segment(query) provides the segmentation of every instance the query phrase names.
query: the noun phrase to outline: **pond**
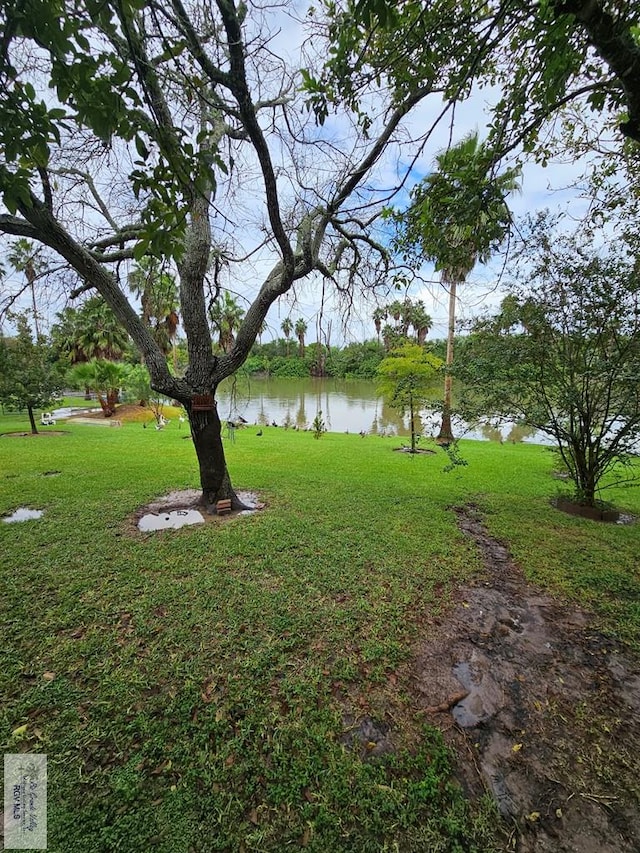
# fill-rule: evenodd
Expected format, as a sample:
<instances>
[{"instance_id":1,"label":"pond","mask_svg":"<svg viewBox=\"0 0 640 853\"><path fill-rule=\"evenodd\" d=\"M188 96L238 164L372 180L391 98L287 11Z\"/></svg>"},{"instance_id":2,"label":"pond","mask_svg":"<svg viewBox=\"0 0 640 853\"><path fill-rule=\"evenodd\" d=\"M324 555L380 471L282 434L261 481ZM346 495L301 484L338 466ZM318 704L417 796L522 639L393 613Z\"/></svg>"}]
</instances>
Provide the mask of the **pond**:
<instances>
[{"instance_id":1,"label":"pond","mask_svg":"<svg viewBox=\"0 0 640 853\"><path fill-rule=\"evenodd\" d=\"M317 413L321 412L326 427L329 431L404 436L410 435L408 417L403 417L377 393L375 382L363 380L314 379L265 379L243 378L236 381L223 383L217 391L218 407L221 420L236 420L242 416L249 424L286 426L310 429ZM487 426L478 426L471 429L460 421L454 431L457 436L482 440L547 442L533 430L514 423L503 424L499 429ZM422 413L424 435L436 434L439 427L439 416L425 409ZM433 390L434 399L440 399L441 389L438 384Z\"/></svg>"}]
</instances>

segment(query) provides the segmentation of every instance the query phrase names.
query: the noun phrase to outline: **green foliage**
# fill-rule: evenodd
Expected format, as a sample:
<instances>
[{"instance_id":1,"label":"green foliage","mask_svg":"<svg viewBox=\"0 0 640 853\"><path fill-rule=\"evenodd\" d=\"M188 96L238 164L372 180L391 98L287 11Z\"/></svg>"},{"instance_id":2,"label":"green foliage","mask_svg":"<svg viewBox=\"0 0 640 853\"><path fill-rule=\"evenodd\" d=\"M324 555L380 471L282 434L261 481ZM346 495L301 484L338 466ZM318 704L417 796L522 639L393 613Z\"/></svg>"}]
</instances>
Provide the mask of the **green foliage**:
<instances>
[{"instance_id":1,"label":"green foliage","mask_svg":"<svg viewBox=\"0 0 640 853\"><path fill-rule=\"evenodd\" d=\"M636 141L640 138L638 81L630 82L627 69L637 64L640 52L637 37L639 19L635 3L599 3L582 16L571 15L571 4L514 2L505 6L439 0L426 5L418 0L351 0L345 3L324 0L323 7L329 22L331 47L324 71L317 76L310 71L303 77L309 107L322 123L337 104L347 103L364 129L370 126L370 93L391 87L396 103L421 86L435 93L442 93L449 109L468 98L471 92L489 86L502 93L492 111L490 134L494 147L506 153L521 145L544 161L545 147L539 145L539 132L545 121L571 100L583 105L586 83L588 108L597 111L607 110L627 119L620 128ZM619 85L608 85L613 71Z\"/></svg>"},{"instance_id":2,"label":"green foliage","mask_svg":"<svg viewBox=\"0 0 640 853\"><path fill-rule=\"evenodd\" d=\"M415 452L417 436L419 431L416 421L416 417L421 407L425 405L432 393L434 377L442 366L442 362L421 346L411 343L405 343L386 356L378 367L379 391L388 398L390 405L405 413L409 412L411 431L411 449Z\"/></svg>"},{"instance_id":3,"label":"green foliage","mask_svg":"<svg viewBox=\"0 0 640 853\"><path fill-rule=\"evenodd\" d=\"M47 408L56 394L60 391L61 385L54 367L54 356L52 348L45 338L33 339L27 316L23 314L8 315L17 328L17 335L9 340L0 335L0 400L7 409L28 410L31 418L34 409Z\"/></svg>"},{"instance_id":4,"label":"green foliage","mask_svg":"<svg viewBox=\"0 0 640 853\"><path fill-rule=\"evenodd\" d=\"M115 414L115 406L118 401L120 388L125 384L128 374L128 365L104 359L95 359L75 365L68 373L68 380L72 387L91 390L95 393L105 416L109 417Z\"/></svg>"},{"instance_id":5,"label":"green foliage","mask_svg":"<svg viewBox=\"0 0 640 853\"><path fill-rule=\"evenodd\" d=\"M144 365L138 364L136 365L125 365L122 375L122 387L125 394L125 399L133 401L142 405L146 405L155 394L151 388L149 372Z\"/></svg>"},{"instance_id":6,"label":"green foliage","mask_svg":"<svg viewBox=\"0 0 640 853\"><path fill-rule=\"evenodd\" d=\"M258 374L269 374L271 362L268 356L255 354L250 356L245 362L242 369L247 375Z\"/></svg>"},{"instance_id":7,"label":"green foliage","mask_svg":"<svg viewBox=\"0 0 640 853\"><path fill-rule=\"evenodd\" d=\"M493 173L494 152L485 144L480 144L477 135L471 134L455 146L440 153L436 159L437 169L411 190L411 205L406 211L389 213L397 227L394 245L407 262L419 267L425 260L433 261L437 270L443 271L448 280L463 281L476 262L485 262L499 247L508 233L511 223L511 216L505 199L507 194L517 188L517 170L510 169L499 175Z\"/></svg>"},{"instance_id":8,"label":"green foliage","mask_svg":"<svg viewBox=\"0 0 640 853\"><path fill-rule=\"evenodd\" d=\"M234 332L239 328L245 313L234 297L227 291L223 291L216 301L212 302L209 306L209 317L212 325L218 336L218 345L223 352L227 353L231 351L235 338Z\"/></svg>"},{"instance_id":9,"label":"green foliage","mask_svg":"<svg viewBox=\"0 0 640 853\"><path fill-rule=\"evenodd\" d=\"M277 377L284 378L304 378L310 375L309 367L305 360L299 357L288 357L276 356L270 363L270 374Z\"/></svg>"},{"instance_id":10,"label":"green foliage","mask_svg":"<svg viewBox=\"0 0 640 853\"><path fill-rule=\"evenodd\" d=\"M6 48L0 60L0 78L4 87L0 112L0 148L5 163L0 170L0 189L9 212L32 205L30 181L38 177L38 169L48 168L52 145L61 143L70 134L91 134L105 146L115 137L132 144L133 168L129 176L134 194L145 202L136 254L139 261L146 252L179 256L185 223L182 193L183 187L201 188L210 181L212 164L224 166L216 151L208 150L206 158L196 151L188 137L176 129L175 133L154 118L152 108L145 114L144 91L137 88L129 51L143 52L138 3L96 3L92 0L71 8L63 1L28 0L24 3L2 4L1 15ZM36 81L48 83L50 95L43 100L29 78L29 54L37 46L40 77ZM179 39L166 37L167 54L175 56L181 52ZM13 42L21 44L21 50L13 51Z\"/></svg>"},{"instance_id":11,"label":"green foliage","mask_svg":"<svg viewBox=\"0 0 640 853\"><path fill-rule=\"evenodd\" d=\"M322 411L319 409L312 423L313 433L315 439L320 439L326 431L326 426L322 416Z\"/></svg>"},{"instance_id":12,"label":"green foliage","mask_svg":"<svg viewBox=\"0 0 640 853\"><path fill-rule=\"evenodd\" d=\"M128 275L128 284L133 293L140 298L143 322L151 328L154 338L165 355L170 352L175 342L179 322L178 311L179 304L178 295L178 286L175 278L157 258L144 257Z\"/></svg>"},{"instance_id":13,"label":"green foliage","mask_svg":"<svg viewBox=\"0 0 640 853\"><path fill-rule=\"evenodd\" d=\"M91 296L79 308L69 307L57 314L57 323L53 325L51 332L53 342L61 357L65 358L71 365L95 358L100 359L117 360L127 353L131 353L131 342L128 335L116 318L113 312L100 296Z\"/></svg>"},{"instance_id":14,"label":"green foliage","mask_svg":"<svg viewBox=\"0 0 640 853\"><path fill-rule=\"evenodd\" d=\"M401 302L395 301L387 305L377 307L372 314L379 341L382 336L386 351L394 348L408 339L412 327L418 344L423 344L432 325L432 319L426 312L423 300L412 301L408 296ZM383 323L390 319L394 319L394 327L387 323L383 327Z\"/></svg>"},{"instance_id":15,"label":"green foliage","mask_svg":"<svg viewBox=\"0 0 640 853\"><path fill-rule=\"evenodd\" d=\"M634 481L633 459L640 439L640 389L637 378L640 373L640 285L637 262L617 246L598 253L574 235L557 236L552 247L548 239L550 223L545 216L533 223L521 267L529 272L527 285L514 284L497 315L479 322L469 340L464 361L456 369L467 389L463 412L492 417L507 413L524 421L552 438L574 485L576 499L592 506L608 474L616 473L615 481Z\"/></svg>"},{"instance_id":16,"label":"green foliage","mask_svg":"<svg viewBox=\"0 0 640 853\"><path fill-rule=\"evenodd\" d=\"M332 348L327 361L327 371L330 376L341 378L353 378L374 379L379 365L384 355L383 347L376 341L370 341L351 343L341 349Z\"/></svg>"}]
</instances>

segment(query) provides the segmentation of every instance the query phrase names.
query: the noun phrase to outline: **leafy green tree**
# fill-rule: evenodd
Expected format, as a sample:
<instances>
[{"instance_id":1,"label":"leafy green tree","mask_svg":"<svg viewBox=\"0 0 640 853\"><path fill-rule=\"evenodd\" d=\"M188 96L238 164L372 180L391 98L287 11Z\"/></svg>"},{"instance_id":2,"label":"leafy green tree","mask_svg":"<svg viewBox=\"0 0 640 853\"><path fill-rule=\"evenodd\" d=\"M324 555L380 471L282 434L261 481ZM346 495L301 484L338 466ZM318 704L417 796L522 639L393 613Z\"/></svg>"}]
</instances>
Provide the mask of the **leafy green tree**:
<instances>
[{"instance_id":1,"label":"leafy green tree","mask_svg":"<svg viewBox=\"0 0 640 853\"><path fill-rule=\"evenodd\" d=\"M125 399L134 400L141 406L147 406L154 393L151 387L149 371L141 364L134 365L126 365L122 380L122 387L126 395Z\"/></svg>"},{"instance_id":2,"label":"leafy green tree","mask_svg":"<svg viewBox=\"0 0 640 853\"><path fill-rule=\"evenodd\" d=\"M411 327L413 328L419 345L423 344L432 325L432 318L427 314L423 300L412 301L408 296L401 302L396 300L388 305L377 308L374 314L374 321L376 325L376 330L379 341L382 321L390 317L394 320L395 326L386 325L383 332L383 336L387 350L396 346L404 339L408 339Z\"/></svg>"},{"instance_id":3,"label":"leafy green tree","mask_svg":"<svg viewBox=\"0 0 640 853\"><path fill-rule=\"evenodd\" d=\"M80 309L70 306L55 315L57 319L51 328L51 340L57 356L68 367L89 359L80 344L78 331L79 325L78 314Z\"/></svg>"},{"instance_id":4,"label":"leafy green tree","mask_svg":"<svg viewBox=\"0 0 640 853\"><path fill-rule=\"evenodd\" d=\"M505 196L517 188L517 170L510 169L498 175L492 172L493 151L478 141L474 133L437 156L437 169L412 189L409 209L393 215L398 228L395 245L406 261L418 267L424 260L433 261L449 297L448 329L442 424L437 441L446 446L454 441L451 423L452 393L452 369L454 352L457 288L466 278L477 262L486 262L503 241L511 226L511 217Z\"/></svg>"},{"instance_id":5,"label":"leafy green tree","mask_svg":"<svg viewBox=\"0 0 640 853\"><path fill-rule=\"evenodd\" d=\"M431 316L427 313L423 302L419 300L413 305L412 312L411 321L416 333L418 345L423 345L430 330L433 324Z\"/></svg>"},{"instance_id":6,"label":"leafy green tree","mask_svg":"<svg viewBox=\"0 0 640 853\"><path fill-rule=\"evenodd\" d=\"M312 105L321 122L338 103L348 103L364 127L372 119L367 108L372 91L390 88L398 99L422 84L442 89L446 103L434 128L478 87L491 85L502 94L492 109L491 142L499 156L520 146L544 159L544 149L537 137L545 123L570 101L597 112L604 110L618 116L620 134L640 142L640 14L636 0L565 0L532 4L529 0L484 4L438 0L426 4L420 0L349 0L342 2L323 1L333 48L322 75L309 74L306 83Z\"/></svg>"},{"instance_id":7,"label":"leafy green tree","mask_svg":"<svg viewBox=\"0 0 640 853\"><path fill-rule=\"evenodd\" d=\"M514 282L497 315L479 322L468 341L468 356L458 368L466 390L461 409L466 416L515 417L552 438L573 483L577 501L594 506L599 493L611 484L638 479L637 458L640 433L640 276L637 260L616 246L599 253L574 235L558 236L551 247L548 238L549 220L541 217L532 228L522 260L520 282L528 269L527 284Z\"/></svg>"},{"instance_id":8,"label":"leafy green tree","mask_svg":"<svg viewBox=\"0 0 640 853\"><path fill-rule=\"evenodd\" d=\"M415 343L405 342L386 356L378 367L379 390L388 400L391 406L405 414L409 413L411 434L411 452L415 453L417 449L417 441L420 431L418 427L418 415L432 395L434 380L443 362Z\"/></svg>"},{"instance_id":9,"label":"leafy green tree","mask_svg":"<svg viewBox=\"0 0 640 853\"><path fill-rule=\"evenodd\" d=\"M59 356L68 367L87 362L94 358L101 359L118 360L130 350L130 340L124 329L104 300L99 297L90 297L80 308L68 307L57 315L57 322L52 326L51 335L53 344ZM85 389L85 399L90 399L90 389L87 385Z\"/></svg>"},{"instance_id":10,"label":"leafy green tree","mask_svg":"<svg viewBox=\"0 0 640 853\"><path fill-rule=\"evenodd\" d=\"M27 410L32 433L37 435L37 430L34 412L37 408L47 408L56 394L60 391L60 383L53 364L53 352L46 339L41 336L34 341L26 314L11 314L10 319L16 324L17 332L15 337L8 340L0 335L0 400L8 409Z\"/></svg>"}]
</instances>

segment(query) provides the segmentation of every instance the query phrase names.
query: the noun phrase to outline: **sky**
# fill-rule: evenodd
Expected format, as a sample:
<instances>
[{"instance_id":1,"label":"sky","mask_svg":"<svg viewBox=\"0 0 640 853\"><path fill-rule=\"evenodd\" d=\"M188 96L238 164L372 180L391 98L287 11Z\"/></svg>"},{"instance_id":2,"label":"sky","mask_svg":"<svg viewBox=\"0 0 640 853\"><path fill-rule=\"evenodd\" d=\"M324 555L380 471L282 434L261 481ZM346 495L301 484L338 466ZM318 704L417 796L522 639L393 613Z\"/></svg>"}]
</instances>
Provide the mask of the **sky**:
<instances>
[{"instance_id":1,"label":"sky","mask_svg":"<svg viewBox=\"0 0 640 853\"><path fill-rule=\"evenodd\" d=\"M581 163L565 164L551 163L546 169L533 162L524 166L521 181L521 193L510 196L509 203L515 222L525 215L545 208L569 210L578 217L583 203L571 185L584 169ZM319 278L315 277L309 281L297 283L293 290L271 308L263 340L281 336L281 321L290 315L294 321L300 317L308 323L308 341L316 340L316 328L321 309ZM332 345L374 337L375 333L371 315L376 305L376 299L355 300L348 313L347 323L345 305L329 296L323 306L322 324L325 336L330 326ZM463 321L483 307L497 305L500 298L498 284L504 259L498 256L489 265L476 267L459 293L458 317ZM434 323L429 339L446 337L447 296L432 268L425 264L420 274L430 283L422 287L413 287L408 294L412 299L422 299ZM470 132L478 131L481 139L487 118L487 102L500 94L486 89L457 108L453 139L454 143ZM272 51L279 56L296 56L303 32L296 15L279 13L273 27ZM253 298L273 259L258 254L244 276L236 278L229 287L242 304ZM432 170L435 156L448 143L449 127L443 122L415 164L407 188ZM431 124L443 103L431 100L416 109L409 117L408 129L416 131ZM391 147L376 175L381 185L393 185L398 171L398 150ZM325 137L334 136L339 146L346 143L350 135L347 123L332 117L321 131ZM253 182L250 178L236 202L238 212L251 210ZM43 303L44 326L49 325L61 303ZM18 286L22 278L14 273L4 284L4 288ZM304 3L289 3L289 10L301 14L308 5ZM404 296L403 292L379 297L382 304ZM249 242L260 239L257 229L255 235L249 234ZM396 202L401 205L403 198L400 194Z\"/></svg>"}]
</instances>

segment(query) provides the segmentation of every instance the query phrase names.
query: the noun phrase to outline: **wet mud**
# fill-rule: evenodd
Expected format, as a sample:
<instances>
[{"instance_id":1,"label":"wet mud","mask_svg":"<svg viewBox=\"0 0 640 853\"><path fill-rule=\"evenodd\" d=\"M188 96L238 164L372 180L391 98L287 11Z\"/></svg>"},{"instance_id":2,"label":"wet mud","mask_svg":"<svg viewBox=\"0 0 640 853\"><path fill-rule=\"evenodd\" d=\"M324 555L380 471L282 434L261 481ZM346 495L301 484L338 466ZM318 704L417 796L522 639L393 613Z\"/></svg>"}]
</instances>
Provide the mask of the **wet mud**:
<instances>
[{"instance_id":1,"label":"wet mud","mask_svg":"<svg viewBox=\"0 0 640 853\"><path fill-rule=\"evenodd\" d=\"M412 674L418 707L440 728L458 756L457 775L470 796L491 792L505 823L506 849L532 853L637 853L640 849L640 666L617 642L593 629L591 615L577 608L563 605L528 584L506 548L488 535L474 506L455 508L459 527L482 552L486 570L482 584L461 589L456 607L439 620L435 633L417 646Z\"/></svg>"}]
</instances>

